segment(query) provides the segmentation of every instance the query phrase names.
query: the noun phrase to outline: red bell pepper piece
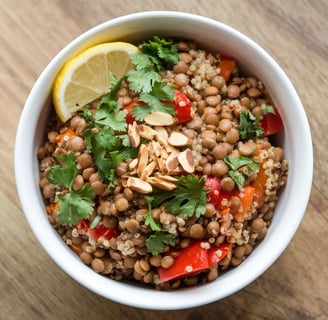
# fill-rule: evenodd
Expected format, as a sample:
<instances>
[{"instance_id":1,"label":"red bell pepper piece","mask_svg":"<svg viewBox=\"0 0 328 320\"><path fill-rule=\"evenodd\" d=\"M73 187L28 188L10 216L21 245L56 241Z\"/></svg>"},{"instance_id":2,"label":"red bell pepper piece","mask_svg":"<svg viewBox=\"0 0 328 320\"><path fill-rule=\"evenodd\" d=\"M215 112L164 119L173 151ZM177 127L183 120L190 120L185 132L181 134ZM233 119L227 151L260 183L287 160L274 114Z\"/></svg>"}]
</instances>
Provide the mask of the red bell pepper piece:
<instances>
[{"instance_id":1,"label":"red bell pepper piece","mask_svg":"<svg viewBox=\"0 0 328 320\"><path fill-rule=\"evenodd\" d=\"M220 69L220 75L224 78L226 83L227 83L236 65L236 63L235 59L231 57L221 56L220 59L219 67Z\"/></svg>"},{"instance_id":2,"label":"red bell pepper piece","mask_svg":"<svg viewBox=\"0 0 328 320\"><path fill-rule=\"evenodd\" d=\"M103 222L99 222L97 226L94 228L89 228L88 230L89 238L96 241L97 240L101 237L105 238L105 239L109 240L112 238L116 238L120 233L118 229L116 228L108 228L104 226Z\"/></svg>"},{"instance_id":3,"label":"red bell pepper piece","mask_svg":"<svg viewBox=\"0 0 328 320\"><path fill-rule=\"evenodd\" d=\"M186 248L179 251L173 251L174 255L178 254L173 263L169 268L158 267L157 269L160 280L162 282L168 281L174 279L180 278L186 276L190 276L197 273L208 269L217 263L225 257L228 253L231 248L231 244L227 244L225 243L219 246L214 246L207 248L210 244L204 241L195 241Z\"/></svg>"},{"instance_id":4,"label":"red bell pepper piece","mask_svg":"<svg viewBox=\"0 0 328 320\"><path fill-rule=\"evenodd\" d=\"M208 255L209 265L210 267L214 265L220 261L228 254L232 247L232 244L227 242L223 243L220 246L212 245L208 251L207 250Z\"/></svg>"},{"instance_id":5,"label":"red bell pepper piece","mask_svg":"<svg viewBox=\"0 0 328 320\"><path fill-rule=\"evenodd\" d=\"M179 119L178 120L178 123L182 123L193 119L191 112L191 102L185 94L178 90L176 90L174 96L174 107L176 111L175 118Z\"/></svg>"},{"instance_id":6,"label":"red bell pepper piece","mask_svg":"<svg viewBox=\"0 0 328 320\"><path fill-rule=\"evenodd\" d=\"M284 129L283 123L280 115L277 109L275 107L274 111L276 112L272 113L269 113L263 116L261 123L261 126L264 131L265 136L267 136L280 132L282 132Z\"/></svg>"},{"instance_id":7,"label":"red bell pepper piece","mask_svg":"<svg viewBox=\"0 0 328 320\"><path fill-rule=\"evenodd\" d=\"M232 192L228 191L222 190L220 186L220 179L217 177L212 176L208 176L205 181L204 189L207 189L211 191L208 194L208 201L212 203L215 207L218 210L222 210L227 207L227 206L222 203L222 200L225 199L230 200L232 195L233 195Z\"/></svg>"},{"instance_id":8,"label":"red bell pepper piece","mask_svg":"<svg viewBox=\"0 0 328 320\"><path fill-rule=\"evenodd\" d=\"M81 219L76 225L76 227L78 230L82 230L85 234L87 232L90 226L90 224L89 220L85 219Z\"/></svg>"}]
</instances>

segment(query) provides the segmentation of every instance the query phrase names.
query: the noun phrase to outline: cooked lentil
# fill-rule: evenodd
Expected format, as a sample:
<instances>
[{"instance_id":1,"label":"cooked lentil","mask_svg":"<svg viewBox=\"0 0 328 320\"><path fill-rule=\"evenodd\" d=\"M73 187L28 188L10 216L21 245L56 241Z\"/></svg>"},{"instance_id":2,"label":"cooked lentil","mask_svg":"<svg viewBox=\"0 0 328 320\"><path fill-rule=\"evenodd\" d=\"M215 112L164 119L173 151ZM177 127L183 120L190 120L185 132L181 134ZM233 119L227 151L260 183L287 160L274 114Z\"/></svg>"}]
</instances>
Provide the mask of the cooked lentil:
<instances>
[{"instance_id":1,"label":"cooked lentil","mask_svg":"<svg viewBox=\"0 0 328 320\"><path fill-rule=\"evenodd\" d=\"M177 41L180 61L169 69L161 72L161 78L182 92L190 99L193 116L193 120L168 126L147 125L142 132L150 134L151 138L144 142L138 137L130 136L131 143L140 144L148 151L134 159L129 158L115 166L115 186L110 186L106 180L102 179L95 164L94 155L89 152L85 131L90 128L93 135L100 131L91 127L80 112L69 121L61 124L54 114L50 117L44 144L38 150L40 166L40 186L47 209L50 222L69 246L79 255L81 261L97 272L118 280L131 280L151 285L158 289L169 290L214 280L225 270L239 265L250 254L257 243L264 238L273 217L279 189L286 183L288 167L282 148L272 145L268 136L241 140L238 127L240 112L249 111L255 116L263 116L261 105L272 103L262 82L254 76L244 77L236 67L227 83L219 71L220 55L210 53L198 48L195 43L187 41ZM229 174L231 170L224 160L227 156L232 157L245 156L262 163L267 178L264 187L265 195L261 204L255 199L246 213L245 221L240 222L235 216L242 208L242 197L234 195L229 199L223 198L220 204L229 209L228 215L208 200L203 216L187 217L166 212L164 204L150 211L151 218L167 233L174 236L174 245L166 243L162 253L153 255L147 250L146 242L152 232L147 220L148 204L144 197L147 193L140 187L142 183L150 186L148 177L152 177L153 185L169 191L175 185L177 175L186 174L181 168L199 175L219 177L221 189L229 192L236 189L236 183ZM74 190L80 190L89 184L96 195L93 211L87 220L91 223L97 216L106 230L119 230L109 239L104 236L92 238L90 226L83 227L83 221L79 227L61 223L58 217L58 206L55 193L66 193L47 180L47 173L57 162L58 155L73 152L77 165L78 172L72 186ZM203 247L207 248L227 242L232 244L232 249L223 259L207 270L167 282L161 282L158 273L159 266L166 269L173 265L179 255L173 250L187 248L197 239L203 241ZM123 82L123 86L117 93L117 100L123 107L138 99ZM246 184L254 181L259 173L255 172L247 178ZM141 127L130 127L132 133L141 133ZM97 109L98 101L89 105L91 111ZM187 265L186 271L192 271L192 266ZM173 171L168 174L165 164ZM73 130L73 136L68 135L69 130ZM170 164L165 163L170 154ZM162 175L166 176L164 180L158 179ZM183 153L188 148L189 153ZM241 174L245 168L240 168Z\"/></svg>"}]
</instances>

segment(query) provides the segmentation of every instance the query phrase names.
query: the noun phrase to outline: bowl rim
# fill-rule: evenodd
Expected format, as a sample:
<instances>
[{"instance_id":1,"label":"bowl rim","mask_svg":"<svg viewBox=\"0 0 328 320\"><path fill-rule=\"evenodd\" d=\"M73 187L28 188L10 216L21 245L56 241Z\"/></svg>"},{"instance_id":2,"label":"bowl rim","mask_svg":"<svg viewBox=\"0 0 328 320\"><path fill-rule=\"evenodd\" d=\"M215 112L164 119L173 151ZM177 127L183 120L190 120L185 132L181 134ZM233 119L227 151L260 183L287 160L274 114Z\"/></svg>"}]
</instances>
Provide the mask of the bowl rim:
<instances>
[{"instance_id":1,"label":"bowl rim","mask_svg":"<svg viewBox=\"0 0 328 320\"><path fill-rule=\"evenodd\" d=\"M267 270L278 258L286 248L299 227L306 209L311 190L313 171L313 154L310 127L302 104L294 87L285 73L269 54L250 38L224 23L199 15L184 12L170 11L148 11L129 14L106 21L86 31L69 43L53 58L40 75L32 88L24 106L17 129L14 156L14 161L16 184L19 197L25 216L34 234L44 249L56 264L75 280L92 291L108 299L127 305L146 309L167 310L184 309L204 305L224 298L238 291L246 286ZM204 285L199 285L195 288L186 288L175 291L167 292L133 286L128 287L129 293L127 293L127 284L109 279L96 273L89 267L80 262L79 258L72 255L71 251L56 233L50 224L46 225L46 221L36 221L34 217L39 211L41 197L33 193L35 169L35 157L29 157L34 147L33 144L35 132L31 132L30 127L38 129L38 117L30 118L30 113L40 99L40 90L51 91L51 71L59 68L62 61L85 46L86 39L90 39L107 29L137 20L161 18L169 18L175 20L193 20L202 25L209 25L234 35L246 43L268 60L289 91L292 98L299 109L298 120L303 129L302 139L307 151L303 158L306 168L305 173L305 179L310 184L302 187L303 197L297 205L297 219L285 227L274 251L267 260L261 262L261 267L254 270L254 263L250 263L263 253L264 242L261 242L252 254L252 261L244 260L242 269L235 268L217 278L224 287L223 292L217 289L217 280ZM57 251L53 250L51 241L57 241ZM228 279L238 277L238 281L228 283ZM267 237L271 237L273 230L269 229ZM27 151L27 157L22 162L22 157ZM42 107L39 102L38 110L40 114ZM78 269L78 273L73 272ZM243 277L244 273L248 277Z\"/></svg>"}]
</instances>

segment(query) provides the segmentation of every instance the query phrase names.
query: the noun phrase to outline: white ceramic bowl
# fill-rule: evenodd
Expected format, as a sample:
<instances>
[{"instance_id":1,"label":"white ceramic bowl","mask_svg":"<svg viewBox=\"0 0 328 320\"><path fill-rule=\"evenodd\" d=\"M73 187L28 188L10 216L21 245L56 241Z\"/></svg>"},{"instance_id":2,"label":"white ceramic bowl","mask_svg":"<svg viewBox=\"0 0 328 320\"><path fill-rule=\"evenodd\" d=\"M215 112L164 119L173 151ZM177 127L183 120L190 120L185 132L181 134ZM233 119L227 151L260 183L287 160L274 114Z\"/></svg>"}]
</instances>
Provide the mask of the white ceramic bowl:
<instances>
[{"instance_id":1,"label":"white ceramic bowl","mask_svg":"<svg viewBox=\"0 0 328 320\"><path fill-rule=\"evenodd\" d=\"M313 158L311 136L307 119L301 102L291 82L276 62L258 45L241 33L219 22L203 17L185 13L156 11L132 14L108 21L95 27L78 37L57 54L41 74L31 91L23 110L17 132L15 151L15 170L17 187L23 210L33 232L45 250L60 267L73 278L86 287L104 297L123 304L149 309L181 309L203 305L223 298L234 293L247 285L269 268L289 244L301 221L307 205L312 182ZM290 165L288 182L278 202L273 220L265 239L241 265L222 275L215 282L170 292L164 292L120 282L114 281L98 274L82 263L79 259L64 243L48 221L39 187L37 148L41 145L50 108L51 87L57 73L65 61L82 50L98 43L119 40L137 42L151 37L153 35L176 36L195 40L202 46L210 50L235 57L238 63L245 71L255 75L263 80L282 116L285 128L285 132L280 141Z\"/></svg>"}]
</instances>

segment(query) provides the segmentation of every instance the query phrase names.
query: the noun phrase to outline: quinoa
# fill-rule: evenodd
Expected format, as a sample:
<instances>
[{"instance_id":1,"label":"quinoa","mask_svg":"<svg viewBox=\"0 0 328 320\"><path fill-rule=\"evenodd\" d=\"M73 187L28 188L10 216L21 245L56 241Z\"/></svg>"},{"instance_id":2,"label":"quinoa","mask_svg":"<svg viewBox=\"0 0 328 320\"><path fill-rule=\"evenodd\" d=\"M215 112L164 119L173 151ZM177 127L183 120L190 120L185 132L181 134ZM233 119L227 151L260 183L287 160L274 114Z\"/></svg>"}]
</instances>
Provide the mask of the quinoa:
<instances>
[{"instance_id":1,"label":"quinoa","mask_svg":"<svg viewBox=\"0 0 328 320\"><path fill-rule=\"evenodd\" d=\"M242 263L266 234L272 220L280 189L287 183L288 165L281 147L273 145L269 136L252 137L241 140L239 128L241 112L250 112L253 116L263 117L262 105L272 105L271 99L263 83L255 77L241 74L236 66L227 81L221 76L220 63L222 58L219 53L215 54L204 51L193 42L185 41L176 41L179 51L180 61L160 73L162 80L181 92L188 98L191 104L192 120L167 126L148 125L142 128L136 124L129 125L128 135L131 143L135 142L139 152L135 158L127 158L115 167L116 181L112 187L106 179L102 179L94 158L87 145L86 131L97 134L97 128L92 128L81 110L65 123L61 123L54 113L50 116L44 143L38 150L41 189L50 222L68 246L88 265L96 272L117 280L127 280L144 284L160 290L171 290L215 280L222 273ZM167 190L189 169L192 174L206 178L213 177L220 181L220 188L227 192L234 190L234 196L221 199L215 207L207 197L205 214L189 217L167 211L164 204L150 210L144 196L148 192L132 182L141 180L155 188ZM84 186L91 186L96 196L92 211L88 217L73 225L62 223L58 217L58 195L67 192L49 181L48 174L52 167L58 163L58 155L74 153L77 169L77 173L73 185L74 190L79 190ZM241 156L246 157L258 164L266 176L262 199L254 198L243 218L238 219L245 188L238 189L229 172L226 157L236 158ZM195 273L192 265L186 265L184 276L162 282L159 277L158 268L169 268L178 256L179 251L189 247L198 240L202 249L207 250L214 246L218 256L223 255L219 245L227 243L231 248L223 258L210 267ZM155 255L150 252L145 243L154 232L146 221L149 212L164 233L173 237L174 241L164 244L162 252ZM118 102L123 107L134 101L138 101L138 96L123 83L116 96ZM187 139L179 145L171 145L166 138L176 132L184 134L176 138ZM141 129L149 129L151 138L138 144L135 140ZM258 170L246 176L245 186L254 186L260 174ZM172 155L172 170L168 173L169 157L175 152L183 159L179 164ZM86 107L94 113L99 100ZM248 170L245 166L238 169L241 174ZM100 236L90 236L98 230ZM110 237L107 230L115 230ZM93 220L99 223L92 227Z\"/></svg>"}]
</instances>

